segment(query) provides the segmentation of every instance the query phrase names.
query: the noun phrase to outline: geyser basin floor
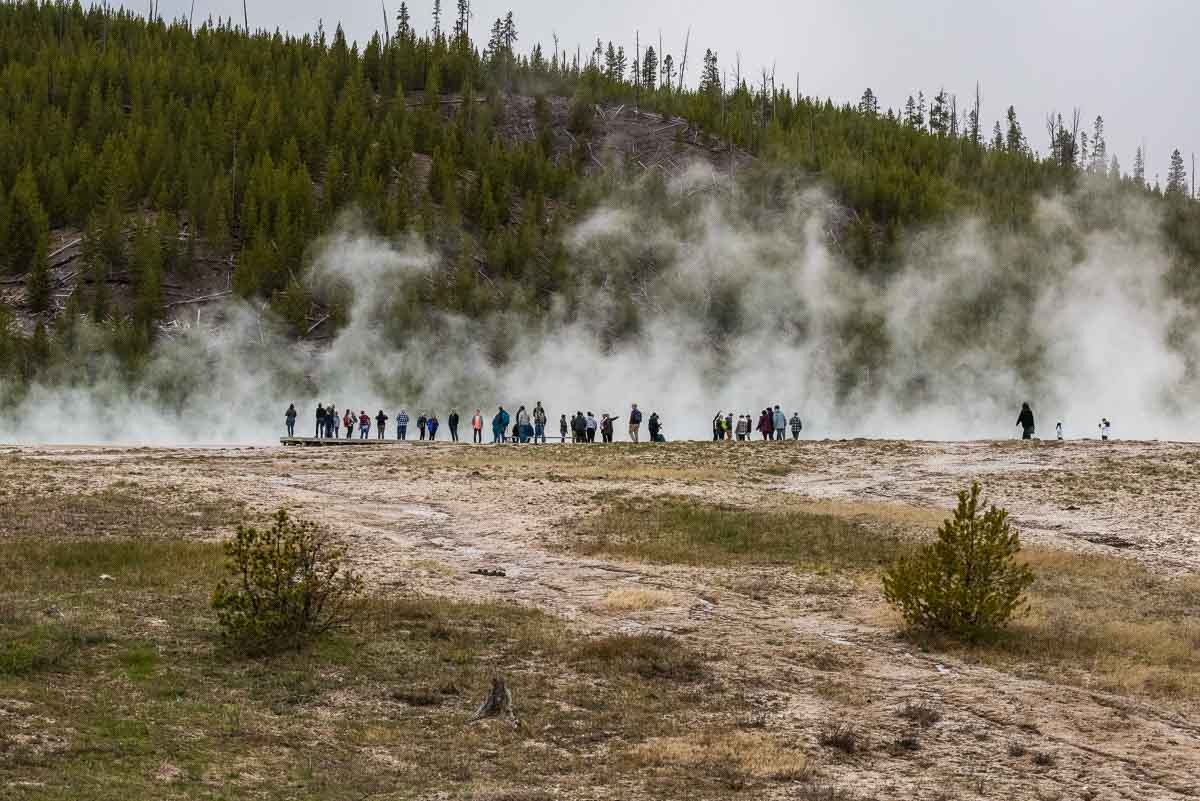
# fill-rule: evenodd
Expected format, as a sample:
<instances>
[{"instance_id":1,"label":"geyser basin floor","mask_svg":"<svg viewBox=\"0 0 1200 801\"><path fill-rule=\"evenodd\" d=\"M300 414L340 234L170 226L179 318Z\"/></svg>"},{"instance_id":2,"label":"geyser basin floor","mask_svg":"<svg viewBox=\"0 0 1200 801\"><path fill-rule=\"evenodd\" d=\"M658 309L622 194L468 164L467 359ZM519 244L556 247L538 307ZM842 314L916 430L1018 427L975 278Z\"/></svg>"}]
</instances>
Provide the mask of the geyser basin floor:
<instances>
[{"instance_id":1,"label":"geyser basin floor","mask_svg":"<svg viewBox=\"0 0 1200 801\"><path fill-rule=\"evenodd\" d=\"M1197 615L1200 446L1159 443L800 443L475 449L438 442L419 448L280 448L255 450L19 448L0 456L0 547L30 540L103 543L130 536L172 541L213 540L244 515L255 518L282 506L340 532L374 591L387 598L513 600L565 622L575 637L598 638L620 633L666 632L702 658L704 674L655 678L675 729L609 716L605 693L615 678L576 682L588 664L491 641L487 620L445 618L446 647L461 642L456 626L471 626L470 651L447 650L460 694L443 697L433 709L386 700L407 681L404 667L368 676L318 653L310 675L338 679L306 686L281 719L268 703L179 740L168 723L127 710L120 732L148 730L134 755L148 765L146 795L167 780L175 797L210 795L214 781L260 797L321 796L322 776L374 776L362 791L380 797L515 797L511 788L553 784L555 798L795 798L830 784L857 798L1190 798L1195 791L1200 735L1194 649L1163 650ZM1057 649L966 650L898 639L873 571L755 559L689 564L630 561L579 547L606 524L605 511L658 498L761 512L832 514L860 526L861 536L928 534L972 478L1017 517L1043 577L1037 608L1014 642L1047 643L1056 620L1069 620ZM73 662L54 678L0 675L0 749L0 784L27 798L78 797L94 752L105 744L71 713ZM95 655L138 645L163 660L208 648L204 582L156 590L163 600L195 595L195 606L179 613L116 596L113 617L90 617L92 605L134 583L134 564L76 576L83 585L75 595L55 574L34 585L0 577L0 627L58 606L69 625L112 631ZM528 728L518 733L464 726L495 671L507 673ZM822 729L835 722L851 725L859 743L851 755L821 744ZM315 743L278 737L277 728L296 715L321 735ZM191 743L217 743L243 767L235 778ZM899 714L910 701L934 708L940 719L925 728ZM110 680L125 693L149 692L129 665ZM439 749L457 759L426 760L429 725L439 731ZM1137 608L1172 611L1145 625L1128 617ZM524 623L501 621L495 636L516 638ZM436 647L416 636L396 653ZM1124 654L1099 641L1098 632L1119 645L1141 642ZM437 776L412 768L416 763L441 765ZM79 681L109 682L102 670ZM333 742L345 731L367 738Z\"/></svg>"}]
</instances>

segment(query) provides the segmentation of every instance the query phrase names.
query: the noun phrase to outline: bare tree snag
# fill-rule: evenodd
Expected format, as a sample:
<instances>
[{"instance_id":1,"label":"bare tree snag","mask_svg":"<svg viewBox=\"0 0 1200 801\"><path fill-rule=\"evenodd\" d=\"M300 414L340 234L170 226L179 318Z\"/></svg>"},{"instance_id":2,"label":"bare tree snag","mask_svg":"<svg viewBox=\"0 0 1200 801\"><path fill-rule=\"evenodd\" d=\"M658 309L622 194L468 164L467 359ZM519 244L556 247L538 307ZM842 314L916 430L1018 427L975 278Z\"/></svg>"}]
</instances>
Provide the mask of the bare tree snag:
<instances>
[{"instance_id":1,"label":"bare tree snag","mask_svg":"<svg viewBox=\"0 0 1200 801\"><path fill-rule=\"evenodd\" d=\"M474 722L488 718L502 718L507 720L515 726L517 721L513 707L512 695L503 678L495 675L492 680L491 688L488 696L483 702L469 722Z\"/></svg>"}]
</instances>

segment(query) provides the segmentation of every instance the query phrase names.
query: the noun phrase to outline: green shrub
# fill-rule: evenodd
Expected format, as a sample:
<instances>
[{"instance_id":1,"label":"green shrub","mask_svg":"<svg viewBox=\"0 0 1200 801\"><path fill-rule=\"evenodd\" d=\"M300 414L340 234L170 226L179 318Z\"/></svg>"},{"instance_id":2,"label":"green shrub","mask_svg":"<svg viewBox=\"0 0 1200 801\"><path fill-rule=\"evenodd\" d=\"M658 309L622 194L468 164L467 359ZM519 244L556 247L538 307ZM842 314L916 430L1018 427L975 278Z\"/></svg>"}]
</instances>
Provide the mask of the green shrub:
<instances>
[{"instance_id":1,"label":"green shrub","mask_svg":"<svg viewBox=\"0 0 1200 801\"><path fill-rule=\"evenodd\" d=\"M253 527L239 526L235 537L224 544L229 578L221 581L214 593L213 605L227 642L251 653L263 653L301 647L313 638L350 621L363 588L362 579L345 566L345 549L333 544L329 537L311 522L293 520L282 508L274 515L272 527L263 531Z\"/></svg>"},{"instance_id":2,"label":"green shrub","mask_svg":"<svg viewBox=\"0 0 1200 801\"><path fill-rule=\"evenodd\" d=\"M1024 591L1035 581L1031 568L1014 560L1020 548L1019 533L1008 524L1008 511L991 506L980 514L980 486L975 482L969 491L959 492L959 502L952 519L946 520L939 529L937 541L920 549L913 556L901 559L883 576L884 594L889 603L899 608L908 624L970 640L976 640L993 635L1024 607Z\"/></svg>"}]
</instances>

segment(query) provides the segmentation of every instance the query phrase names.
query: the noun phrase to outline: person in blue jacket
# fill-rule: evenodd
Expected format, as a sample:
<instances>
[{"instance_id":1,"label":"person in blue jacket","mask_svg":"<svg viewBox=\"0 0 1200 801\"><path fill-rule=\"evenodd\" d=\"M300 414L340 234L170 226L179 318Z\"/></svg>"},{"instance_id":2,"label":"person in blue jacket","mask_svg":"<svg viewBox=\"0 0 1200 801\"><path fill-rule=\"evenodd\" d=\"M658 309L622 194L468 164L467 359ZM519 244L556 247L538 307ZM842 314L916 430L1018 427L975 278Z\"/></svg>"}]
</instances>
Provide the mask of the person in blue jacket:
<instances>
[{"instance_id":1,"label":"person in blue jacket","mask_svg":"<svg viewBox=\"0 0 1200 801\"><path fill-rule=\"evenodd\" d=\"M499 444L503 442L505 438L505 434L511 418L509 414L501 405L493 419L492 423L494 440L494 444Z\"/></svg>"}]
</instances>

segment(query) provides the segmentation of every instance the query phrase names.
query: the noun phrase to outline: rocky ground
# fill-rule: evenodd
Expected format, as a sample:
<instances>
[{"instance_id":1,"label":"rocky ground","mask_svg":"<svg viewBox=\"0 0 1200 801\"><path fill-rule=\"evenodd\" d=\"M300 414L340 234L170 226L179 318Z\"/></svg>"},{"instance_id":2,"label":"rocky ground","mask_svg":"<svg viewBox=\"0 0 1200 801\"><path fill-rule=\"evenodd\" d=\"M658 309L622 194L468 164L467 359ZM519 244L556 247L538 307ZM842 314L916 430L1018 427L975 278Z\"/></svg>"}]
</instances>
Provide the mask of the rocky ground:
<instances>
[{"instance_id":1,"label":"rocky ground","mask_svg":"<svg viewBox=\"0 0 1200 801\"><path fill-rule=\"evenodd\" d=\"M1168 443L939 443L852 441L741 445L473 447L449 445L225 449L11 448L0 451L3 473L78 493L120 485L153 494L226 499L264 513L283 506L340 532L371 585L384 591L417 592L463 599L500 598L545 610L586 632L665 632L721 659L713 664L720 683L738 691L752 713L753 727L814 756L821 786L841 788L829 798L1180 799L1200 797L1200 708L1191 696L1168 698L1115 692L1009 665L1001 667L962 652L929 650L897 636L897 622L870 579L809 573L788 567L733 568L650 564L580 556L572 550L579 521L621 498L683 497L750 508L796 507L851 517L916 536L933 531L960 490L979 479L988 497L1011 510L1027 544L1138 561L1157 575L1191 580L1200 572L1199 446ZM912 722L897 713L914 703L936 710L936 719L911 743ZM817 798L811 781L799 786L783 782L755 792L755 797ZM859 743L844 751L828 748L828 728L839 723L851 726ZM7 516L21 502L19 490L0 497ZM640 609L612 601L624 596L654 598Z\"/></svg>"}]
</instances>

